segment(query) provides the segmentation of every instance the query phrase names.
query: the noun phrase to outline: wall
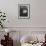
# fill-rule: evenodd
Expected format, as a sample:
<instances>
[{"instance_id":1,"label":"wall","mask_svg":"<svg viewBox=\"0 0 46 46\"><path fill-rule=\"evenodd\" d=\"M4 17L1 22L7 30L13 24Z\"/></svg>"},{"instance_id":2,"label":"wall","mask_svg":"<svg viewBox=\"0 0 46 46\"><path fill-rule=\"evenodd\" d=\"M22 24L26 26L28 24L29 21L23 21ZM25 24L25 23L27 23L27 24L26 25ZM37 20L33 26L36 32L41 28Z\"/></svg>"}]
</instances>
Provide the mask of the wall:
<instances>
[{"instance_id":1,"label":"wall","mask_svg":"<svg viewBox=\"0 0 46 46\"><path fill-rule=\"evenodd\" d=\"M46 0L0 0L0 10L4 11L5 12L6 12L7 17L8 21L6 25L4 26L9 27L46 27L46 7L45 3L46 5ZM30 19L18 19L18 4L30 4Z\"/></svg>"}]
</instances>

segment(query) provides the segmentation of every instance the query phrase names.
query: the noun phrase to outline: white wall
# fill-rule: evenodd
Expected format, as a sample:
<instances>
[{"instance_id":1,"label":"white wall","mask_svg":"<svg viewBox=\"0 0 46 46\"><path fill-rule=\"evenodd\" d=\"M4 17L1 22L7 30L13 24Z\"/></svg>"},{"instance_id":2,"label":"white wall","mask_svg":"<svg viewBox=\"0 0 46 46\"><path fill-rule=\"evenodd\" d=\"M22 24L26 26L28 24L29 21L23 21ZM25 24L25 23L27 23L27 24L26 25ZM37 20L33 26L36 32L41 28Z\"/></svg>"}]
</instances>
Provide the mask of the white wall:
<instances>
[{"instance_id":1,"label":"white wall","mask_svg":"<svg viewBox=\"0 0 46 46\"><path fill-rule=\"evenodd\" d=\"M46 27L46 0L22 0L24 1L20 0L0 0L0 10L5 11L9 22L5 25L8 27ZM18 4L30 4L30 19L18 19Z\"/></svg>"},{"instance_id":2,"label":"white wall","mask_svg":"<svg viewBox=\"0 0 46 46\"><path fill-rule=\"evenodd\" d=\"M25 30L23 31L28 30L35 31L33 30L38 31L46 31L46 27L45 29L46 25L46 0L22 0L24 1L20 0L0 0L0 10L4 11L4 13L5 11L7 16L8 22L4 25L7 27L13 27L13 29L21 31L22 29L22 31ZM30 19L18 19L18 4L30 4ZM18 27L18 28L16 28L14 27ZM22 27L22 28L19 28L20 27ZM25 27L25 28L23 28L23 27ZM28 27L27 29L26 27Z\"/></svg>"}]
</instances>

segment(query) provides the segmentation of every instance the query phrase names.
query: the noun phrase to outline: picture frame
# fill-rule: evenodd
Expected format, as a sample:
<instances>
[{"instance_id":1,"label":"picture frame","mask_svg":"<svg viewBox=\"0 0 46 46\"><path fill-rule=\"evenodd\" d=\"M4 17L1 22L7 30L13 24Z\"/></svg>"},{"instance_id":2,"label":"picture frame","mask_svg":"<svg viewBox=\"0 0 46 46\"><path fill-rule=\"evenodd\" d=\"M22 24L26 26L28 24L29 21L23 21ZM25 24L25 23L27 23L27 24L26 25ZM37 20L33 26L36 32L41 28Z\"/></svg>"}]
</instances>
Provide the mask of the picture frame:
<instances>
[{"instance_id":1,"label":"picture frame","mask_svg":"<svg viewBox=\"0 0 46 46\"><path fill-rule=\"evenodd\" d=\"M29 19L30 17L30 4L18 4L18 18L21 19Z\"/></svg>"}]
</instances>

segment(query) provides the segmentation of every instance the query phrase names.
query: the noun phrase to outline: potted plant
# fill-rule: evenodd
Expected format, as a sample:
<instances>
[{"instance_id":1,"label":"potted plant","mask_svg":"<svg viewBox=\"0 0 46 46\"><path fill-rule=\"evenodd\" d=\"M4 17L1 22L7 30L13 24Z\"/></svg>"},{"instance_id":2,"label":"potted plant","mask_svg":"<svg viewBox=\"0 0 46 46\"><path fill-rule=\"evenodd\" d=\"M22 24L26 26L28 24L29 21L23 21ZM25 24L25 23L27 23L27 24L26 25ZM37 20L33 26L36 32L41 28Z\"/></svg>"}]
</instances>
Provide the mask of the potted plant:
<instances>
[{"instance_id":1,"label":"potted plant","mask_svg":"<svg viewBox=\"0 0 46 46\"><path fill-rule=\"evenodd\" d=\"M3 28L4 28L4 23L6 19L6 16L4 12L0 11L0 27Z\"/></svg>"}]
</instances>

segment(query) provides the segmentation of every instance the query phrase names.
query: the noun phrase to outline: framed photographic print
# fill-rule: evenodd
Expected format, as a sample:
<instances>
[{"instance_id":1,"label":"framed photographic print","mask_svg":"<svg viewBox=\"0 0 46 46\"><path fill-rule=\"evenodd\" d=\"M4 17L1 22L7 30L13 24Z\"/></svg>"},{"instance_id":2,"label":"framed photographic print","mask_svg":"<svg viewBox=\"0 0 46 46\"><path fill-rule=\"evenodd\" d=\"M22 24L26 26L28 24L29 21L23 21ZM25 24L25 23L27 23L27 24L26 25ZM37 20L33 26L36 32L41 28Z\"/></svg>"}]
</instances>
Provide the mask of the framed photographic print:
<instances>
[{"instance_id":1,"label":"framed photographic print","mask_svg":"<svg viewBox=\"0 0 46 46\"><path fill-rule=\"evenodd\" d=\"M19 4L18 7L19 12L18 10L19 13L18 18L19 18L22 19L20 18L25 19L29 19L30 17L30 4Z\"/></svg>"}]
</instances>

